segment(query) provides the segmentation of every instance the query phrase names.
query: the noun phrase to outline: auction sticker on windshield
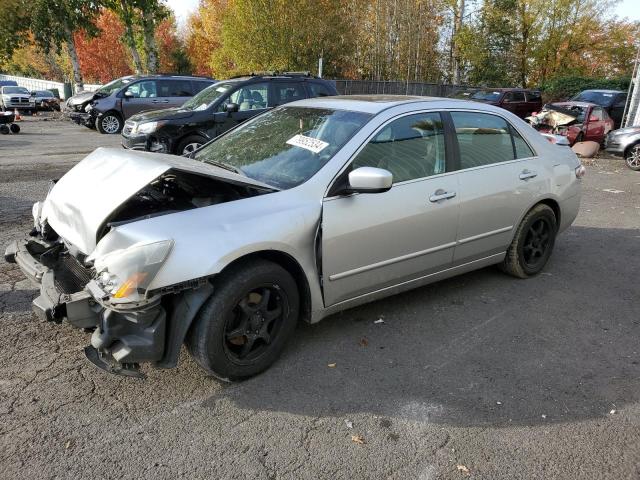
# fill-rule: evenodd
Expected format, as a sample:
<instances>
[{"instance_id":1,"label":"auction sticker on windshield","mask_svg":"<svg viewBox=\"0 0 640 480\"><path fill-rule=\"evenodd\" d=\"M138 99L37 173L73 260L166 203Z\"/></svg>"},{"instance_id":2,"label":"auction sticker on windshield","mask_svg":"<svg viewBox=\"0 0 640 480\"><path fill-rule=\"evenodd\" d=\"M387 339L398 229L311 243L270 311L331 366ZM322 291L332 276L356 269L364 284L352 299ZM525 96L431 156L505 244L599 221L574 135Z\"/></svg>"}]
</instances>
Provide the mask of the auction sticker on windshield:
<instances>
[{"instance_id":1,"label":"auction sticker on windshield","mask_svg":"<svg viewBox=\"0 0 640 480\"><path fill-rule=\"evenodd\" d=\"M316 154L320 152L330 144L323 141L315 138L309 137L299 134L298 134L286 141L287 144L300 147L308 150Z\"/></svg>"}]
</instances>

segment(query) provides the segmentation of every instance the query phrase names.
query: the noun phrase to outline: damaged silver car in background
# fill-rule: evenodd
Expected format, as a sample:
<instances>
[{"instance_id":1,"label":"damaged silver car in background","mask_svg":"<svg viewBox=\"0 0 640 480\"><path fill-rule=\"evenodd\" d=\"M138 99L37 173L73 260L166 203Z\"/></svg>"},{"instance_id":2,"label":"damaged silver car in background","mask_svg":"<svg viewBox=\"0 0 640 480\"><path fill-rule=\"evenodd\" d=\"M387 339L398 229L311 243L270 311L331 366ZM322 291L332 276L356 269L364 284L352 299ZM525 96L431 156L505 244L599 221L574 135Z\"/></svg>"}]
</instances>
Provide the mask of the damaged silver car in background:
<instances>
[{"instance_id":1,"label":"damaged silver car in background","mask_svg":"<svg viewBox=\"0 0 640 480\"><path fill-rule=\"evenodd\" d=\"M26 237L10 243L5 254L6 261L17 263L25 275L40 285L40 296L34 300L34 310L45 320L68 323L93 332L85 353L94 364L112 373L141 377L141 362L165 369L176 366L183 342L201 367L222 380L238 380L260 373L276 360L299 321L316 322L334 312L495 263L519 279L539 274L551 254L556 235L570 225L578 213L583 167L569 148L551 144L517 117L497 107L455 100L419 97L353 96L309 99L279 107L250 120L197 150L190 158L98 148L51 186L46 199L33 206L34 228Z\"/></svg>"}]
</instances>

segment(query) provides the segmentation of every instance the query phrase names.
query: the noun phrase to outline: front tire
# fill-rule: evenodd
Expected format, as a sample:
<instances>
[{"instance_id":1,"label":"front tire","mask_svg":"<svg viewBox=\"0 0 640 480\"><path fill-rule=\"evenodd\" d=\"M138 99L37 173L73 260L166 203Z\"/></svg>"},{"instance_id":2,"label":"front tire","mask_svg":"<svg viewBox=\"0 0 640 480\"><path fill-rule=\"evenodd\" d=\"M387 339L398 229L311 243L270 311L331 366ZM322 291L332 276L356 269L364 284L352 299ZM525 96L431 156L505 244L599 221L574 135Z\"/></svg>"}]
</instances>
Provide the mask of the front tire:
<instances>
[{"instance_id":1,"label":"front tire","mask_svg":"<svg viewBox=\"0 0 640 480\"><path fill-rule=\"evenodd\" d=\"M198 364L213 376L225 381L235 381L247 378L264 371L278 358L295 329L299 314L299 295L296 282L288 272L277 264L263 260L242 262L216 278L214 287L215 291L197 314L187 340L188 349Z\"/></svg>"},{"instance_id":2,"label":"front tire","mask_svg":"<svg viewBox=\"0 0 640 480\"><path fill-rule=\"evenodd\" d=\"M120 133L123 127L123 122L121 118L117 113L112 112L108 112L102 116L96 119L95 124L96 128L100 133L105 134L115 134Z\"/></svg>"},{"instance_id":3,"label":"front tire","mask_svg":"<svg viewBox=\"0 0 640 480\"><path fill-rule=\"evenodd\" d=\"M629 148L625 154L625 165L632 170L636 171L640 171L640 144L636 144Z\"/></svg>"},{"instance_id":4,"label":"front tire","mask_svg":"<svg viewBox=\"0 0 640 480\"><path fill-rule=\"evenodd\" d=\"M200 136L196 135L191 135L186 137L180 141L176 148L176 154L178 155L185 156L189 155L198 148L207 142L207 140Z\"/></svg>"},{"instance_id":5,"label":"front tire","mask_svg":"<svg viewBox=\"0 0 640 480\"><path fill-rule=\"evenodd\" d=\"M528 278L541 272L548 260L552 252L557 232L557 221L554 211L548 206L544 204L538 204L527 213L519 225L513 240L507 251L506 257L501 265L503 271L518 278Z\"/></svg>"}]
</instances>

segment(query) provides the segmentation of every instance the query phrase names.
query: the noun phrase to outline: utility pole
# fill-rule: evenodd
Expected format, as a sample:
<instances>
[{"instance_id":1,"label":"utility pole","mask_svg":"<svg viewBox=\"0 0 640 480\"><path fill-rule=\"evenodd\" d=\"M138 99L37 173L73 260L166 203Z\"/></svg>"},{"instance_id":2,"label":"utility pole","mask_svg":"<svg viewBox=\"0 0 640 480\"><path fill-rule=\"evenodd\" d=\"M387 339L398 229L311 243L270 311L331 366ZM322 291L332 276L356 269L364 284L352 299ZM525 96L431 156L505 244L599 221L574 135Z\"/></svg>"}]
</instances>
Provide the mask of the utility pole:
<instances>
[{"instance_id":1,"label":"utility pole","mask_svg":"<svg viewBox=\"0 0 640 480\"><path fill-rule=\"evenodd\" d=\"M634 71L628 93L632 88L633 90L630 100L628 94L624 112L623 115L623 122L621 127L640 125L640 110L638 106L640 102L640 69L638 64L640 57L640 46L638 49L634 66Z\"/></svg>"},{"instance_id":2,"label":"utility pole","mask_svg":"<svg viewBox=\"0 0 640 480\"><path fill-rule=\"evenodd\" d=\"M462 28L465 9L465 0L457 0L457 8L454 15L454 25L452 33L451 57L452 59L451 63L452 73L452 84L456 85L460 84L461 70L459 62L459 51L455 37L459 33Z\"/></svg>"}]
</instances>

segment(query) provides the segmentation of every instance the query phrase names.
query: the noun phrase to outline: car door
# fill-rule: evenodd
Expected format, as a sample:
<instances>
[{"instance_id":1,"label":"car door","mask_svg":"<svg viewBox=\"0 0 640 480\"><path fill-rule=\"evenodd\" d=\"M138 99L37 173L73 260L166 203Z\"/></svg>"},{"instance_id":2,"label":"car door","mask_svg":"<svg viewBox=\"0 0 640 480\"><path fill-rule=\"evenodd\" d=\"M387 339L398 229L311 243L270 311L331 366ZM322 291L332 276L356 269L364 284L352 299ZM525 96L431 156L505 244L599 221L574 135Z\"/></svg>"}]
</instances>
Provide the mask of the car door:
<instances>
[{"instance_id":1,"label":"car door","mask_svg":"<svg viewBox=\"0 0 640 480\"><path fill-rule=\"evenodd\" d=\"M614 128L618 128L621 126L622 118L624 111L626 103L627 97L627 93L619 93L616 97L609 110L609 116L613 119L614 123Z\"/></svg>"},{"instance_id":2,"label":"car door","mask_svg":"<svg viewBox=\"0 0 640 480\"><path fill-rule=\"evenodd\" d=\"M137 113L148 110L155 110L163 108L167 108L169 102L169 98L159 96L158 85L156 79L149 79L136 82L130 85L123 91L122 106L122 112L125 119L126 119Z\"/></svg>"},{"instance_id":3,"label":"car door","mask_svg":"<svg viewBox=\"0 0 640 480\"><path fill-rule=\"evenodd\" d=\"M487 113L458 111L450 113L457 138L457 149L460 213L457 240L453 264L459 265L501 253L507 249L519 220L540 190L544 188L546 176L544 169L537 165L533 150L503 117Z\"/></svg>"},{"instance_id":4,"label":"car door","mask_svg":"<svg viewBox=\"0 0 640 480\"><path fill-rule=\"evenodd\" d=\"M457 175L446 171L445 139L441 114L430 112L402 116L387 123L361 148L343 175L356 168L367 166L387 169L394 175L394 184L388 192L374 194L330 195L323 201L322 228L322 267L325 304L329 306L377 290L382 289L448 268L452 262L458 219Z\"/></svg>"},{"instance_id":5,"label":"car door","mask_svg":"<svg viewBox=\"0 0 640 480\"><path fill-rule=\"evenodd\" d=\"M605 125L603 111L602 107L593 107L585 116L586 126L584 140L594 141L600 143L603 141L605 132Z\"/></svg>"},{"instance_id":6,"label":"car door","mask_svg":"<svg viewBox=\"0 0 640 480\"><path fill-rule=\"evenodd\" d=\"M526 110L524 113L525 118L535 112L539 112L542 108L542 100L541 93L537 91L527 91L525 93L527 100L526 106Z\"/></svg>"},{"instance_id":7,"label":"car door","mask_svg":"<svg viewBox=\"0 0 640 480\"><path fill-rule=\"evenodd\" d=\"M259 82L244 85L231 92L227 98L220 103L217 110L214 115L216 129L216 136L232 128L250 118L264 112L268 109L270 104L269 95L269 82ZM237 104L238 110L234 112L229 112L225 111L227 104Z\"/></svg>"},{"instance_id":8,"label":"car door","mask_svg":"<svg viewBox=\"0 0 640 480\"><path fill-rule=\"evenodd\" d=\"M163 79L157 81L159 98L162 104L166 104L163 108L179 107L189 98L193 95L191 83L189 80L183 79Z\"/></svg>"}]
</instances>

